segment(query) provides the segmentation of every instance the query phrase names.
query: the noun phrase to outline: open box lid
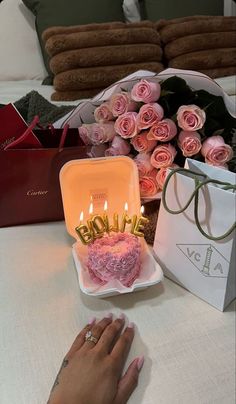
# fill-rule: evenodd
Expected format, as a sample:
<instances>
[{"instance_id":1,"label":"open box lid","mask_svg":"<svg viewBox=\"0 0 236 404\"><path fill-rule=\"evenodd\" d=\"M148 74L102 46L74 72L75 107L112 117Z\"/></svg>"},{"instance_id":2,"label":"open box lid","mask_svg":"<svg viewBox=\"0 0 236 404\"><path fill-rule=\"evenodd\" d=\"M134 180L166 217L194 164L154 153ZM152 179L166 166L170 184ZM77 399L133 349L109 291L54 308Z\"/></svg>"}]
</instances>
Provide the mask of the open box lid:
<instances>
[{"instance_id":1,"label":"open box lid","mask_svg":"<svg viewBox=\"0 0 236 404\"><path fill-rule=\"evenodd\" d=\"M128 202L128 215L140 214L140 196L138 170L136 165L131 158L124 156L117 156L115 157L93 158L68 161L62 168L60 172L60 182L65 219L67 230L69 234L78 240L78 236L75 229L80 223L80 212L84 212L83 224L89 217L89 209L91 201L93 202L93 214L104 214L104 202L107 201L108 205L107 213L109 218L112 218L114 213L121 215L124 211L125 203Z\"/></svg>"}]
</instances>

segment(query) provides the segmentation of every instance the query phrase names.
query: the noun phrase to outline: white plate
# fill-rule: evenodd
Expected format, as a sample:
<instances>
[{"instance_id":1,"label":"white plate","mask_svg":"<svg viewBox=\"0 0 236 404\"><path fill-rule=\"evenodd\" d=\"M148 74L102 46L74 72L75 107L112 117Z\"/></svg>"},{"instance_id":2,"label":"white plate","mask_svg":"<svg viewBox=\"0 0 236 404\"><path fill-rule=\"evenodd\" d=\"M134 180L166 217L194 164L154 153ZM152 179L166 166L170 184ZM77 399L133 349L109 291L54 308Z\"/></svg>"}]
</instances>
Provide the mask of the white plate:
<instances>
[{"instance_id":1,"label":"white plate","mask_svg":"<svg viewBox=\"0 0 236 404\"><path fill-rule=\"evenodd\" d=\"M86 249L87 251L87 247L82 246L80 242L74 243L72 247L72 252L78 276L79 283L81 291L87 295L98 297L106 297L121 294L134 292L143 289L147 288L147 287L158 283L163 280L163 273L161 268L154 258L148 246L144 240L142 240L142 246L141 267L140 276L135 281L131 287L126 287L122 285L118 280L110 282L104 285L98 285L93 282L90 277L84 262L83 263Z\"/></svg>"}]
</instances>

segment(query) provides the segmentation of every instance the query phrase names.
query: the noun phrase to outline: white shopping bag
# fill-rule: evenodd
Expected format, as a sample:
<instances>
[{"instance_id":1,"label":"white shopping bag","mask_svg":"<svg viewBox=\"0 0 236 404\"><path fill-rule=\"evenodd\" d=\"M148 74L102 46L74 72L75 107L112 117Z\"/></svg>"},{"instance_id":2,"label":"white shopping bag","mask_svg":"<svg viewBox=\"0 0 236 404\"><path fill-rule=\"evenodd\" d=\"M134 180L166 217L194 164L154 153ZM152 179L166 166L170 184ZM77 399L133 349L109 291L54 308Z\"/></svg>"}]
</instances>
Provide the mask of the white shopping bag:
<instances>
[{"instance_id":1,"label":"white shopping bag","mask_svg":"<svg viewBox=\"0 0 236 404\"><path fill-rule=\"evenodd\" d=\"M160 207L154 243L154 252L157 259L161 264L165 275L205 301L222 311L236 296L235 272L236 273L235 255L236 183L236 174L192 159L186 159L185 167L182 171L170 172L168 181ZM187 203L192 195L192 200L185 209ZM197 193L196 187L201 187ZM209 183L202 186L204 181ZM225 183L233 184L228 187ZM182 210L182 213L175 213ZM168 212L166 208L172 212Z\"/></svg>"}]
</instances>

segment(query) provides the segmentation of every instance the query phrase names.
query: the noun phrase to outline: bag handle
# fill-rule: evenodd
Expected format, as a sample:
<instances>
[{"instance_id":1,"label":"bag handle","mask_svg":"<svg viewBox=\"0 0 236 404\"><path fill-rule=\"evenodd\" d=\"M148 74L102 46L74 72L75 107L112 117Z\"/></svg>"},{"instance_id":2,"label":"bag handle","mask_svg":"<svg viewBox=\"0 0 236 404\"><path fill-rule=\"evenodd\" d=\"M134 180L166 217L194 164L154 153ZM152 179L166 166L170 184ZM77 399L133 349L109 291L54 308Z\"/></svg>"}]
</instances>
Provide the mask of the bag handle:
<instances>
[{"instance_id":1,"label":"bag handle","mask_svg":"<svg viewBox=\"0 0 236 404\"><path fill-rule=\"evenodd\" d=\"M178 214L184 212L188 207L194 198L194 216L197 227L200 232L207 238L215 241L224 239L232 233L236 227L236 222L234 222L232 226L221 236L212 236L206 233L203 229L200 223L199 218L198 212L199 198L199 192L201 188L208 184L216 184L220 185L226 190L233 189L231 190L236 191L236 185L230 184L230 183L208 178L205 174L201 174L184 168L177 168L175 169L171 169L171 171L168 175L165 181L162 192L162 199L163 205L167 212L173 214ZM195 183L195 189L186 204L182 209L178 210L172 210L167 206L166 197L167 186L172 176L177 173L193 174ZM200 181L198 177L202 177L206 180Z\"/></svg>"},{"instance_id":2,"label":"bag handle","mask_svg":"<svg viewBox=\"0 0 236 404\"><path fill-rule=\"evenodd\" d=\"M69 124L65 124L63 128L63 130L60 141L59 146L59 152L62 151L62 150L64 146L67 134L68 134Z\"/></svg>"},{"instance_id":3,"label":"bag handle","mask_svg":"<svg viewBox=\"0 0 236 404\"><path fill-rule=\"evenodd\" d=\"M68 134L69 124L65 124L63 128L62 134L60 140L59 146L58 147L59 151L63 151L62 150L64 146L67 134ZM51 131L52 135L55 135L55 131L56 129L53 124L49 123L46 127L47 128L43 127L37 120L37 125L40 129L44 130L45 129L49 129ZM61 127L60 129L62 129Z\"/></svg>"},{"instance_id":4,"label":"bag handle","mask_svg":"<svg viewBox=\"0 0 236 404\"><path fill-rule=\"evenodd\" d=\"M22 135L18 138L12 142L7 145L4 149L5 151L17 145L27 138L30 133L35 127L38 123L39 121L39 117L37 116L36 115L31 123ZM35 141L39 143L38 144L41 148L42 146L37 137L35 137Z\"/></svg>"},{"instance_id":5,"label":"bag handle","mask_svg":"<svg viewBox=\"0 0 236 404\"><path fill-rule=\"evenodd\" d=\"M31 123L26 130L22 136L6 146L4 150L6 150L11 147L16 145L20 142L24 140L33 129L37 126L41 129L43 130L45 129L39 122L39 116L35 116ZM69 124L65 124L63 128L62 135L61 134L60 142L58 148L59 152L62 151L64 146L67 134L68 134ZM50 124L46 127L51 130L52 133L52 135L55 130L53 124Z\"/></svg>"}]
</instances>

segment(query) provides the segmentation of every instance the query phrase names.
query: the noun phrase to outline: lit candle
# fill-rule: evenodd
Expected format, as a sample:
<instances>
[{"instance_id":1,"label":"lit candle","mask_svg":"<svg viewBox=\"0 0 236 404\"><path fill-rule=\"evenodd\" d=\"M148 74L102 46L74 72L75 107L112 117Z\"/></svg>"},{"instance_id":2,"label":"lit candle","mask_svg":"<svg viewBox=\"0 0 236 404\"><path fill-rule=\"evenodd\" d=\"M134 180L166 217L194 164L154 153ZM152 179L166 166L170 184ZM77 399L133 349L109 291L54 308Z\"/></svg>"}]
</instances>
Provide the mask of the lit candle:
<instances>
[{"instance_id":1,"label":"lit candle","mask_svg":"<svg viewBox=\"0 0 236 404\"><path fill-rule=\"evenodd\" d=\"M109 235L110 229L109 224L108 213L107 215L108 205L107 201L106 199L104 203L104 207L103 211L104 209L103 219L105 226L105 230Z\"/></svg>"},{"instance_id":2,"label":"lit candle","mask_svg":"<svg viewBox=\"0 0 236 404\"><path fill-rule=\"evenodd\" d=\"M93 212L93 203L91 200L89 208L89 213L91 219Z\"/></svg>"},{"instance_id":3,"label":"lit candle","mask_svg":"<svg viewBox=\"0 0 236 404\"><path fill-rule=\"evenodd\" d=\"M75 228L76 231L80 239L83 244L89 244L92 240L92 235L87 226L82 224L83 218L83 210L80 214L80 225Z\"/></svg>"},{"instance_id":4,"label":"lit candle","mask_svg":"<svg viewBox=\"0 0 236 404\"><path fill-rule=\"evenodd\" d=\"M149 219L143 216L144 211L144 207L142 205L141 210L141 216L138 218L137 219L133 230L133 234L140 237L144 237L144 233L141 231L144 229L144 225L148 223L149 221Z\"/></svg>"},{"instance_id":5,"label":"lit candle","mask_svg":"<svg viewBox=\"0 0 236 404\"><path fill-rule=\"evenodd\" d=\"M125 230L126 224L130 224L131 223L131 219L128 215L127 213L128 211L128 204L126 201L124 209L125 211L122 215L120 230L122 232L126 231Z\"/></svg>"},{"instance_id":6,"label":"lit candle","mask_svg":"<svg viewBox=\"0 0 236 404\"><path fill-rule=\"evenodd\" d=\"M89 218L87 220L88 227L90 230L90 231L94 237L94 232L92 224L93 212L93 203L91 200L89 207Z\"/></svg>"},{"instance_id":7,"label":"lit candle","mask_svg":"<svg viewBox=\"0 0 236 404\"><path fill-rule=\"evenodd\" d=\"M80 222L80 226L82 224L84 216L83 211L81 211L80 216L80 220L79 218Z\"/></svg>"},{"instance_id":8,"label":"lit candle","mask_svg":"<svg viewBox=\"0 0 236 404\"><path fill-rule=\"evenodd\" d=\"M131 229L131 233L134 234L134 230L136 225L137 220L137 216L135 213L132 217Z\"/></svg>"}]
</instances>

